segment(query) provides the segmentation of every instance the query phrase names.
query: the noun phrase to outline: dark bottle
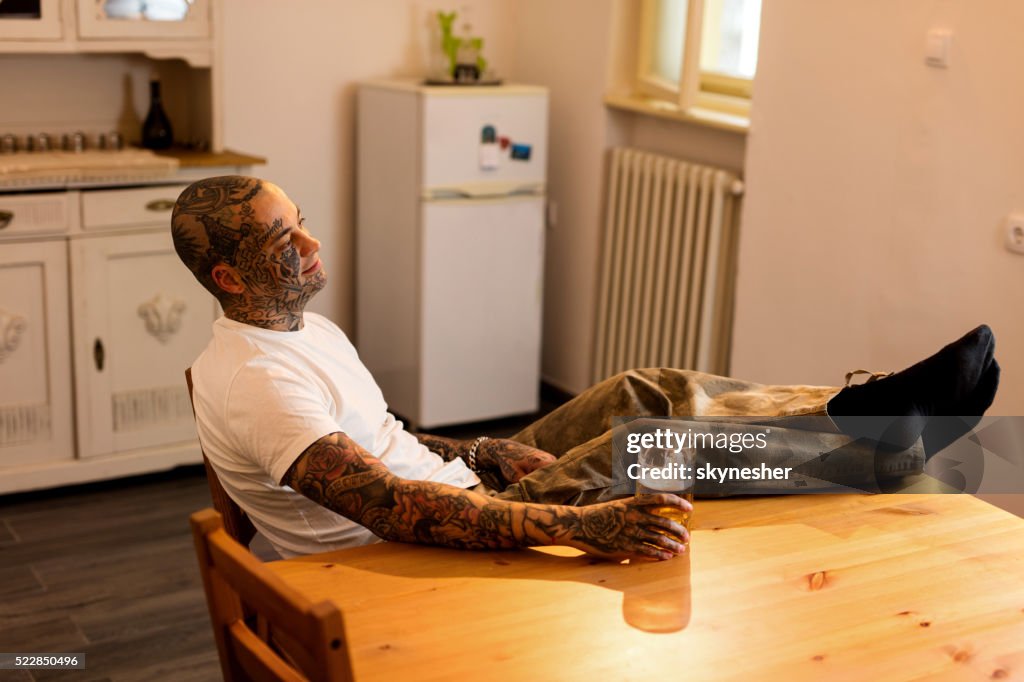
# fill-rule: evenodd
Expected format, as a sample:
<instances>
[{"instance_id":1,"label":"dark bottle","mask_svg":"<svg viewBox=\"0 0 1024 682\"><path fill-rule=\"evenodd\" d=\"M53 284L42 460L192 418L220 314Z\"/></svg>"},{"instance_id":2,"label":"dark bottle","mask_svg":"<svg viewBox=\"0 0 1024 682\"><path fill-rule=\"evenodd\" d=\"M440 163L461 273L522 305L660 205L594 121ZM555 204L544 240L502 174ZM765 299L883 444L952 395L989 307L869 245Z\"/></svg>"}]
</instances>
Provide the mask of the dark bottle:
<instances>
[{"instance_id":1,"label":"dark bottle","mask_svg":"<svg viewBox=\"0 0 1024 682\"><path fill-rule=\"evenodd\" d=\"M161 150L169 148L173 142L173 135L170 121L163 108L161 99L160 82L154 79L150 83L150 90L151 94L149 111L142 128L142 146L149 149Z\"/></svg>"}]
</instances>

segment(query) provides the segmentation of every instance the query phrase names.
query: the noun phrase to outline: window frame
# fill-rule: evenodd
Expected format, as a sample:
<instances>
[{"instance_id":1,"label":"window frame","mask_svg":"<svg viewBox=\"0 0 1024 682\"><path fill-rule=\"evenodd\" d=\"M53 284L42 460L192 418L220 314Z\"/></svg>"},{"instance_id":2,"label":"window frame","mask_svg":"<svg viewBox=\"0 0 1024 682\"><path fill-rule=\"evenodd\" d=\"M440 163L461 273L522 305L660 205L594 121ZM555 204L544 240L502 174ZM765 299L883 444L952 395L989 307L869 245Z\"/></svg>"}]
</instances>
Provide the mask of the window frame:
<instances>
[{"instance_id":1,"label":"window frame","mask_svg":"<svg viewBox=\"0 0 1024 682\"><path fill-rule=\"evenodd\" d=\"M656 14L656 0L642 0L641 7L637 62L636 87L637 94L654 99L671 102L684 112L699 108L745 116L749 115L753 80L712 72L701 72L700 67L701 42L703 37L704 0L687 0L686 21L679 84L674 83L655 75L652 69L652 61Z\"/></svg>"}]
</instances>

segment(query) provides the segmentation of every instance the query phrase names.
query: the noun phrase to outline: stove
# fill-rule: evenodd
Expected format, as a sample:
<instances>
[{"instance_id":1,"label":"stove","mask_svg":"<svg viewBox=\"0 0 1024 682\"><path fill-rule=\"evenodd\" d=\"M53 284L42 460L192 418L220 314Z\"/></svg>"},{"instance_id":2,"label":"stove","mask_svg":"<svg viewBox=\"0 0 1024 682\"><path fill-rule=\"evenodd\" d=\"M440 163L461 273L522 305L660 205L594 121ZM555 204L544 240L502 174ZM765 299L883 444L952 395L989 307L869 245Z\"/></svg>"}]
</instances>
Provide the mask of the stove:
<instances>
[{"instance_id":1,"label":"stove","mask_svg":"<svg viewBox=\"0 0 1024 682\"><path fill-rule=\"evenodd\" d=\"M77 184L142 182L172 176L178 171L178 159L158 155L149 150L125 146L122 137L115 132L90 136L80 131L62 134L40 133L19 136L11 133L0 135L0 190L19 189L31 189L72 186Z\"/></svg>"}]
</instances>

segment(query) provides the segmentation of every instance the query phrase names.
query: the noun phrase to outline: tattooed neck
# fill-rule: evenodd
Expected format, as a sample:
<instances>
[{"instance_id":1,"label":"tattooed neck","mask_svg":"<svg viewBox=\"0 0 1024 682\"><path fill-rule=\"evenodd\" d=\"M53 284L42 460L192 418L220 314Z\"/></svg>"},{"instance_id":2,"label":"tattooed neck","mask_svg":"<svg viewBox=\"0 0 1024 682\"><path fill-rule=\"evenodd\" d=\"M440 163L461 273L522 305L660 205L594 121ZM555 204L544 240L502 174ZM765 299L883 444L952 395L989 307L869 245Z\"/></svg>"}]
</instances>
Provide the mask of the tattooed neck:
<instances>
[{"instance_id":1,"label":"tattooed neck","mask_svg":"<svg viewBox=\"0 0 1024 682\"><path fill-rule=\"evenodd\" d=\"M243 305L224 305L224 315L234 321L274 331L298 331L304 328L304 319L302 311L294 312L288 311L278 312L256 309Z\"/></svg>"}]
</instances>

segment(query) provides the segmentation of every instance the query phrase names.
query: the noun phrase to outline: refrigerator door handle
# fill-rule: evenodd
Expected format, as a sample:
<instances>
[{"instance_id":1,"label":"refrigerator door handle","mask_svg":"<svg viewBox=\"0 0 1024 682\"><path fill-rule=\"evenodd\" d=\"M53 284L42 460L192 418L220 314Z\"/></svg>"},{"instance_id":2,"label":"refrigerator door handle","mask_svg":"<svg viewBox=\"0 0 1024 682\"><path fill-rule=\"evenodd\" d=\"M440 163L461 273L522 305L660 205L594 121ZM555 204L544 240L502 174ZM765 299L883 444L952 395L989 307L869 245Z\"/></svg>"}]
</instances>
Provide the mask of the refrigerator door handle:
<instances>
[{"instance_id":1,"label":"refrigerator door handle","mask_svg":"<svg viewBox=\"0 0 1024 682\"><path fill-rule=\"evenodd\" d=\"M535 183L520 185L496 186L472 186L425 188L422 194L423 200L461 200L494 199L525 197L536 197L543 196L545 189L543 184Z\"/></svg>"}]
</instances>

